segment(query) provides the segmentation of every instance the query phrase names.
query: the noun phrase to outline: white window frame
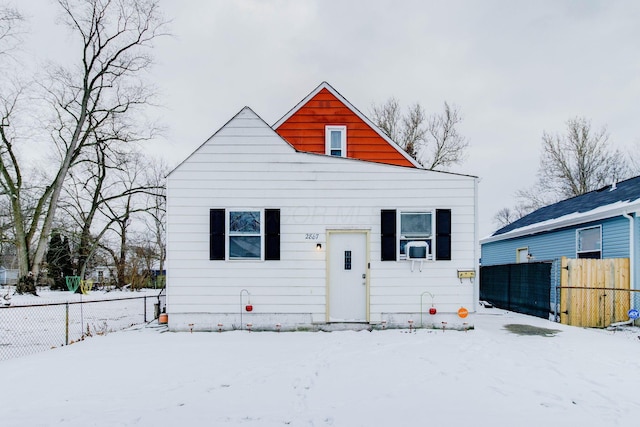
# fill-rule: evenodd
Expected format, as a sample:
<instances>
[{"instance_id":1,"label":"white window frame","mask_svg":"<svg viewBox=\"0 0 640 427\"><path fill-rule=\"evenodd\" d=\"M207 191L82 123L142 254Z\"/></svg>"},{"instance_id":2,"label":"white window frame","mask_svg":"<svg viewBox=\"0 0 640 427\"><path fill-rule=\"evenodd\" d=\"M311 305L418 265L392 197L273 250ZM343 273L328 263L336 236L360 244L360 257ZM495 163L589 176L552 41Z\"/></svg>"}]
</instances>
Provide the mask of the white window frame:
<instances>
[{"instance_id":1,"label":"white window frame","mask_svg":"<svg viewBox=\"0 0 640 427\"><path fill-rule=\"evenodd\" d=\"M336 157L347 157L347 126L343 125L326 125L325 128L325 153L331 156L332 147L331 146L331 131L341 131L341 155Z\"/></svg>"},{"instance_id":2,"label":"white window frame","mask_svg":"<svg viewBox=\"0 0 640 427\"><path fill-rule=\"evenodd\" d=\"M600 254L597 259L602 259L602 251L603 247L602 234L602 225L597 225L595 226L585 227L576 229L576 258L580 258L580 254L585 253L599 252ZM580 232L587 230L591 230L594 229L599 229L599 238L600 246L598 250L581 250L580 241Z\"/></svg>"},{"instance_id":3,"label":"white window frame","mask_svg":"<svg viewBox=\"0 0 640 427\"><path fill-rule=\"evenodd\" d=\"M422 208L418 209L398 209L397 212L396 230L397 242L397 260L407 260L408 258L406 253L402 253L402 242L404 241L408 242L415 241L424 241L428 242L428 251L426 261L434 261L436 252L435 247L435 209L425 209ZM431 217L431 234L423 236L406 236L402 234L402 214L429 214Z\"/></svg>"},{"instance_id":4,"label":"white window frame","mask_svg":"<svg viewBox=\"0 0 640 427\"><path fill-rule=\"evenodd\" d=\"M263 261L265 254L265 218L264 209L260 208L247 208L243 207L241 208L230 208L226 209L225 242L226 259L230 261L239 261L243 262L250 261ZM230 231L231 224L230 217L232 212L259 212L260 216L260 229L259 233L240 233ZM231 257L230 251L231 243L231 238L237 236L260 237L260 257Z\"/></svg>"},{"instance_id":5,"label":"white window frame","mask_svg":"<svg viewBox=\"0 0 640 427\"><path fill-rule=\"evenodd\" d=\"M529 262L529 256L528 247L521 247L516 249L516 263L525 263ZM524 261L521 257L521 254L523 251L526 255Z\"/></svg>"}]
</instances>

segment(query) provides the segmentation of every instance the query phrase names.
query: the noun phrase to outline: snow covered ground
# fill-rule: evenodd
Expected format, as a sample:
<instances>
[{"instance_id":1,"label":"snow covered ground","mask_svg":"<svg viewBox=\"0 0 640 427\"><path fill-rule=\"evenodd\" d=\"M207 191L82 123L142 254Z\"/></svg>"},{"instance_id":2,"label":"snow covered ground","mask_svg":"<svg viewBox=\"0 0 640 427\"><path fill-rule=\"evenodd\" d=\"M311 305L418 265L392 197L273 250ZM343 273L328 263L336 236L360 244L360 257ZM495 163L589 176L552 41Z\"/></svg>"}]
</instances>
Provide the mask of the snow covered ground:
<instances>
[{"instance_id":1,"label":"snow covered ground","mask_svg":"<svg viewBox=\"0 0 640 427\"><path fill-rule=\"evenodd\" d=\"M14 288L5 286L0 289L0 361L46 350L79 340L84 336L100 334L125 329L135 324L143 323L154 318L155 308L160 290L146 289L139 291L90 291L86 296L66 291L51 291L47 289L39 289L38 296L15 294Z\"/></svg>"},{"instance_id":2,"label":"snow covered ground","mask_svg":"<svg viewBox=\"0 0 640 427\"><path fill-rule=\"evenodd\" d=\"M91 338L76 344L25 357L0 362L2 411L0 418L1 426L363 426L540 426L544 425L587 426L635 426L640 420L640 329L630 327L619 331L590 330L555 324L544 320L495 309L485 309L474 318L475 331L419 330L411 333L406 330L279 333L275 332L171 333L153 324Z\"/></svg>"}]
</instances>

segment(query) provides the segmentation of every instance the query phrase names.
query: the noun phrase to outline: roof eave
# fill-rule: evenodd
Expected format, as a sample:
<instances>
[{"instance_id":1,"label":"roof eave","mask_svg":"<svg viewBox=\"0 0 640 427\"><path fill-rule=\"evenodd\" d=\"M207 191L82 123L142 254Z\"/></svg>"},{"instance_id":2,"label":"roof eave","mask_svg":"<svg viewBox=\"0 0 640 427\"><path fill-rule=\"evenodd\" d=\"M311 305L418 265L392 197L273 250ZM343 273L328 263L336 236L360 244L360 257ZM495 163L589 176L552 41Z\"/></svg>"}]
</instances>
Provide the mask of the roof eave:
<instances>
[{"instance_id":1,"label":"roof eave","mask_svg":"<svg viewBox=\"0 0 640 427\"><path fill-rule=\"evenodd\" d=\"M611 209L591 213L587 212L583 215L578 216L566 215L570 217L564 220L560 219L554 219L551 225L544 222L530 226L526 226L509 232L498 235L493 235L480 240L480 244L495 242L505 240L532 235L544 232L556 230L562 228L574 226L604 219L611 218L625 214L635 213L637 218L640 214L640 202L636 200L628 205Z\"/></svg>"}]
</instances>

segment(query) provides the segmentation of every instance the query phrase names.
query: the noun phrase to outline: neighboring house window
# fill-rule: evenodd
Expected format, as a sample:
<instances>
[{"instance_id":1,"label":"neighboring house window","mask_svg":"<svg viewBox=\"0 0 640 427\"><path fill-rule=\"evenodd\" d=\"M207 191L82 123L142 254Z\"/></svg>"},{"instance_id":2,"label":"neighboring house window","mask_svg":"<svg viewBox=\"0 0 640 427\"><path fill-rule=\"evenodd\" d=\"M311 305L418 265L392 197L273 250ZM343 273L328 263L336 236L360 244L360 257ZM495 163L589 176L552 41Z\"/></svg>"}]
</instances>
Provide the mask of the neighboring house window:
<instances>
[{"instance_id":1,"label":"neighboring house window","mask_svg":"<svg viewBox=\"0 0 640 427\"><path fill-rule=\"evenodd\" d=\"M400 224L399 243L400 259L407 259L406 247L409 242L424 242L426 245L426 259L433 260L432 247L433 249L432 239L433 235L432 231L433 227L433 216L432 212L400 212Z\"/></svg>"},{"instance_id":2,"label":"neighboring house window","mask_svg":"<svg viewBox=\"0 0 640 427\"><path fill-rule=\"evenodd\" d=\"M210 260L280 260L280 209L249 209L245 210L235 209L228 210L222 209L210 209Z\"/></svg>"},{"instance_id":3,"label":"neighboring house window","mask_svg":"<svg viewBox=\"0 0 640 427\"><path fill-rule=\"evenodd\" d=\"M579 229L576 231L577 249L577 258L584 258L599 259L601 258L602 238L601 226Z\"/></svg>"},{"instance_id":4,"label":"neighboring house window","mask_svg":"<svg viewBox=\"0 0 640 427\"><path fill-rule=\"evenodd\" d=\"M529 259L528 247L524 247L522 248L518 248L516 251L516 263L526 263L530 260Z\"/></svg>"},{"instance_id":5,"label":"neighboring house window","mask_svg":"<svg viewBox=\"0 0 640 427\"><path fill-rule=\"evenodd\" d=\"M417 243L408 246L415 248L417 254L426 252L426 259L433 260L435 255L435 260L451 260L451 209L435 209L435 215L433 210L422 211L418 210L397 211L393 209L381 210L381 261L395 261L399 259L407 259L407 244L412 241ZM434 226L435 221L435 233L433 233Z\"/></svg>"},{"instance_id":6,"label":"neighboring house window","mask_svg":"<svg viewBox=\"0 0 640 427\"><path fill-rule=\"evenodd\" d=\"M346 157L346 126L326 126L325 129L326 154L331 156Z\"/></svg>"}]
</instances>

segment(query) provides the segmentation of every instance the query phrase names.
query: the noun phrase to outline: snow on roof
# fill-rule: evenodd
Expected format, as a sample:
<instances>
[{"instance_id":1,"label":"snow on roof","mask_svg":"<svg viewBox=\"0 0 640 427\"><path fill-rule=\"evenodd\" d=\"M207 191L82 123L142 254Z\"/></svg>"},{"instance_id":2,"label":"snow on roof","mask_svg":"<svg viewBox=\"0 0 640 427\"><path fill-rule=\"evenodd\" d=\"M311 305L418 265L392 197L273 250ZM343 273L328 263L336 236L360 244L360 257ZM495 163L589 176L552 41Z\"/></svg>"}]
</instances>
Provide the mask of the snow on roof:
<instances>
[{"instance_id":1,"label":"snow on roof","mask_svg":"<svg viewBox=\"0 0 640 427\"><path fill-rule=\"evenodd\" d=\"M621 182L543 207L496 231L491 235L482 239L480 243L485 243L533 234L602 219L640 211L640 176Z\"/></svg>"}]
</instances>

